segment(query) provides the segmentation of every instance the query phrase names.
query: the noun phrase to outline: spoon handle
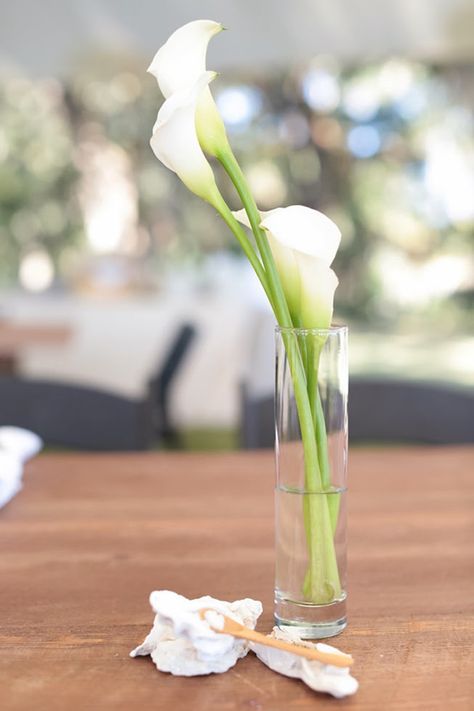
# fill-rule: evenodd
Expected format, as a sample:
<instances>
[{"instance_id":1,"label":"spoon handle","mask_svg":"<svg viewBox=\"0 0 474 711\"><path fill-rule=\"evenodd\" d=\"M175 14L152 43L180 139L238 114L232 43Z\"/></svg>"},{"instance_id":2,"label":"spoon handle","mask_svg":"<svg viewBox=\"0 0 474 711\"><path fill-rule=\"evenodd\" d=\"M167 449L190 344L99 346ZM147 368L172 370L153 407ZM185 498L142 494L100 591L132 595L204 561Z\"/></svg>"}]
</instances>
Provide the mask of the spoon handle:
<instances>
[{"instance_id":1,"label":"spoon handle","mask_svg":"<svg viewBox=\"0 0 474 711\"><path fill-rule=\"evenodd\" d=\"M353 660L350 655L330 653L311 648L305 647L273 638L262 634L248 628L243 627L242 629L238 629L229 630L227 633L237 637L246 639L262 645L275 648L313 660L339 667L348 667L353 664ZM225 626L223 632L226 633Z\"/></svg>"}]
</instances>

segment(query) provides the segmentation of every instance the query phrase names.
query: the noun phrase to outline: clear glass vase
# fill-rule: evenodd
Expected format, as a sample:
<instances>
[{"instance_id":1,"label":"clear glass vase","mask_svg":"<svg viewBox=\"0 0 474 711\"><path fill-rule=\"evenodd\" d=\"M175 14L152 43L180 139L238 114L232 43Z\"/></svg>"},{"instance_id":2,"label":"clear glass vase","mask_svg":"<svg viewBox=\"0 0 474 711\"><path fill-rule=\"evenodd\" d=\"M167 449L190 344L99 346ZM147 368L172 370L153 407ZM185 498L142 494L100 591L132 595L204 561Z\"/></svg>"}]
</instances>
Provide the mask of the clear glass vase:
<instances>
[{"instance_id":1,"label":"clear glass vase","mask_svg":"<svg viewBox=\"0 0 474 711\"><path fill-rule=\"evenodd\" d=\"M291 625L299 628L299 634L305 638L326 638L340 633L346 625L346 514L347 464L347 405L348 383L347 328L335 326L327 330L276 328L276 401L275 405L276 431L275 447L276 455L276 551L275 618L279 626Z\"/></svg>"}]
</instances>

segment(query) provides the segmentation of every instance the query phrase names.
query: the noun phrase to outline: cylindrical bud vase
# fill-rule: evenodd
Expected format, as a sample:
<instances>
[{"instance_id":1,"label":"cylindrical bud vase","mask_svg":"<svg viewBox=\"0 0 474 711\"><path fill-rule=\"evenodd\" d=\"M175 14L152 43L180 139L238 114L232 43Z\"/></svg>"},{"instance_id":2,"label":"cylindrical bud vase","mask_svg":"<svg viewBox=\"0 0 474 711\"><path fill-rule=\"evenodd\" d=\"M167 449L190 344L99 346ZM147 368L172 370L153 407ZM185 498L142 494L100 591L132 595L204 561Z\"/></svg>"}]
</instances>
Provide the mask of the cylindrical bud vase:
<instances>
[{"instance_id":1,"label":"cylindrical bud vase","mask_svg":"<svg viewBox=\"0 0 474 711\"><path fill-rule=\"evenodd\" d=\"M276 396L275 400L276 450L276 554L275 617L278 625L297 627L301 637L314 639L335 636L346 627L346 507L347 473L347 406L348 384L347 328L337 326L326 329L276 328Z\"/></svg>"}]
</instances>

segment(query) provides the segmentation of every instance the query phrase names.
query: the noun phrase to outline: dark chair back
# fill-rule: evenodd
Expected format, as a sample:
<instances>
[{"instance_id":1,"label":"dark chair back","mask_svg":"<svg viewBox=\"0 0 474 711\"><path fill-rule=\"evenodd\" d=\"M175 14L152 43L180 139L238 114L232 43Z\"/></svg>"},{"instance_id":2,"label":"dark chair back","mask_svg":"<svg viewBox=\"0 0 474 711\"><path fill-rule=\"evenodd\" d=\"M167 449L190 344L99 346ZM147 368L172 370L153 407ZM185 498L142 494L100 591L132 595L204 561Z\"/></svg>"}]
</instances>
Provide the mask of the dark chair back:
<instances>
[{"instance_id":1,"label":"dark chair back","mask_svg":"<svg viewBox=\"0 0 474 711\"><path fill-rule=\"evenodd\" d=\"M270 448L274 446L275 433L274 418L274 399L273 395L263 395L257 396L250 393L246 385L242 383L241 388L241 404L240 443L241 448L250 450L264 448Z\"/></svg>"},{"instance_id":2,"label":"dark chair back","mask_svg":"<svg viewBox=\"0 0 474 711\"><path fill-rule=\"evenodd\" d=\"M439 444L457 444L474 442L474 391L445 384L414 382L380 379L359 379L353 378L350 383L348 412L350 442L370 441L385 442L401 442Z\"/></svg>"},{"instance_id":3,"label":"dark chair back","mask_svg":"<svg viewBox=\"0 0 474 711\"><path fill-rule=\"evenodd\" d=\"M142 450L148 448L152 441L152 425L151 408L148 400L136 401L100 390L57 382L4 377L0 381L0 425L11 425L27 428L40 435L47 445L88 450Z\"/></svg>"},{"instance_id":4,"label":"dark chair back","mask_svg":"<svg viewBox=\"0 0 474 711\"><path fill-rule=\"evenodd\" d=\"M365 379L352 377L350 381L348 405L349 427L349 438L351 443L366 442L382 442L442 444L474 443L474 391L461 389L450 385L401 381L385 379ZM245 449L272 447L274 442L274 424L273 420L274 396L252 396L243 385L241 403L241 446Z\"/></svg>"},{"instance_id":5,"label":"dark chair back","mask_svg":"<svg viewBox=\"0 0 474 711\"><path fill-rule=\"evenodd\" d=\"M155 429L157 437L170 447L179 447L181 443L180 434L172 422L170 412L170 401L171 387L196 335L196 328L190 324L184 324L179 329L169 349L157 374L150 380L149 387L154 414Z\"/></svg>"}]
</instances>

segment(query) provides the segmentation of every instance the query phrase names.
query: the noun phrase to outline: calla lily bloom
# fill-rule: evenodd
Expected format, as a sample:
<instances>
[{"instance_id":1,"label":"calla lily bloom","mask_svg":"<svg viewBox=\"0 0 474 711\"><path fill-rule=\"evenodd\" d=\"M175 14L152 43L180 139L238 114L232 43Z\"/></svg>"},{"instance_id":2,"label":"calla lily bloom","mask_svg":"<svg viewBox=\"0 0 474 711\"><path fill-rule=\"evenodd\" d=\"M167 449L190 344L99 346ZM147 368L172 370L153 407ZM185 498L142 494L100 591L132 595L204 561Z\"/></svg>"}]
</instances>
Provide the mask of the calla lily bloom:
<instances>
[{"instance_id":1,"label":"calla lily bloom","mask_svg":"<svg viewBox=\"0 0 474 711\"><path fill-rule=\"evenodd\" d=\"M154 126L150 144L157 158L168 168L177 174L185 185L194 193L214 205L220 196L211 167L204 155L197 137L195 122L196 106L202 92L215 76L215 72L204 72L197 80L194 85L171 95L163 104L160 109Z\"/></svg>"},{"instance_id":2,"label":"calla lily bloom","mask_svg":"<svg viewBox=\"0 0 474 711\"><path fill-rule=\"evenodd\" d=\"M334 294L339 282L335 272L320 259L296 251L295 254L300 282L300 290L299 311L293 317L297 325L310 329L328 329L331 325L333 313Z\"/></svg>"},{"instance_id":3,"label":"calla lily bloom","mask_svg":"<svg viewBox=\"0 0 474 711\"><path fill-rule=\"evenodd\" d=\"M209 40L224 28L217 22L199 20L180 27L158 51L148 70L155 76L165 99L154 126L151 144L154 153L168 168L176 173L190 190L213 205L237 238L254 269L268 297L280 326L286 330L293 326L311 329L327 329L331 324L334 294L338 281L330 266L338 248L341 236L335 224L321 213L302 206L280 208L264 213L259 212L241 169L229 145L223 123L209 89L209 83L216 75L206 70L206 55ZM319 356L328 336L316 332L303 347L294 340L287 350L304 451L304 480L306 491L324 492L331 482L326 429L318 388ZM304 598L318 605L339 599L341 589L333 536L338 514L338 499L317 496L303 508L304 528L308 546L308 568L302 588ZM245 210L233 215L217 188L213 173L204 152L217 158L233 183ZM248 214L255 237L255 245L236 220L249 227Z\"/></svg>"},{"instance_id":4,"label":"calla lily bloom","mask_svg":"<svg viewBox=\"0 0 474 711\"><path fill-rule=\"evenodd\" d=\"M209 20L199 20L185 24L174 32L156 54L148 70L157 80L162 93L166 100L177 92L190 89L206 71L206 56L208 44L211 38L223 29L222 24ZM210 155L216 155L228 145L225 128L208 86L202 92L196 105L196 130L201 147Z\"/></svg>"},{"instance_id":5,"label":"calla lily bloom","mask_svg":"<svg viewBox=\"0 0 474 711\"><path fill-rule=\"evenodd\" d=\"M339 281L330 267L340 243L341 233L335 224L325 215L308 207L296 205L260 213L262 218L260 226L266 231L273 256L281 281L292 319L294 324L305 328L329 328L332 318L334 293ZM245 225L250 226L245 211L241 210L234 215Z\"/></svg>"},{"instance_id":6,"label":"calla lily bloom","mask_svg":"<svg viewBox=\"0 0 474 711\"><path fill-rule=\"evenodd\" d=\"M162 94L167 98L176 92L188 89L194 85L199 78L206 70L206 55L208 43L212 37L223 29L222 25L216 22L208 20L198 20L187 24L177 29L157 52L147 71L157 79Z\"/></svg>"},{"instance_id":7,"label":"calla lily bloom","mask_svg":"<svg viewBox=\"0 0 474 711\"><path fill-rule=\"evenodd\" d=\"M282 245L320 259L329 266L333 261L340 244L341 238L340 230L332 220L322 213L309 207L297 205L274 209L267 212L262 212L262 227L271 233Z\"/></svg>"}]
</instances>

